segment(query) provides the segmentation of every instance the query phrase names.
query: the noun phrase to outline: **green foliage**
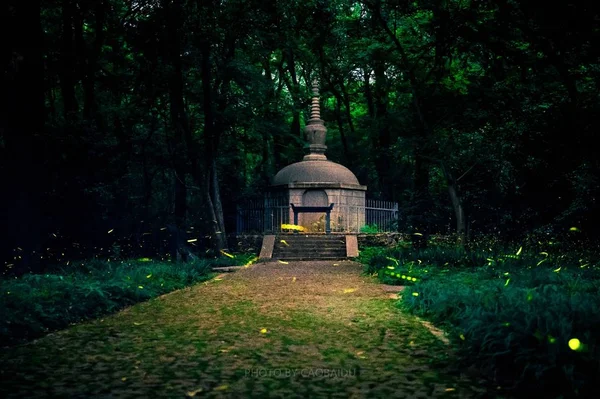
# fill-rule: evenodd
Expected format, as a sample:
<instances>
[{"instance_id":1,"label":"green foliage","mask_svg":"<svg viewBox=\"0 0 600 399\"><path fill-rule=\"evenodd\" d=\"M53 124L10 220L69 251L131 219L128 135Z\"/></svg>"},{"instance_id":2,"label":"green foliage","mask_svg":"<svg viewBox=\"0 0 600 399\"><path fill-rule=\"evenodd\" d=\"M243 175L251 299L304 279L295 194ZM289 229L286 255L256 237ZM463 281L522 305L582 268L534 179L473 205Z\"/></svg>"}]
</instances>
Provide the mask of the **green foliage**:
<instances>
[{"instance_id":1,"label":"green foliage","mask_svg":"<svg viewBox=\"0 0 600 399\"><path fill-rule=\"evenodd\" d=\"M115 262L92 260L69 266L50 274L38 275L30 273L19 278L0 281L0 341L4 344L12 344L36 338L48 332L62 328L74 323L112 313L122 308L190 285L208 279L211 275L211 267L221 265L244 264L249 260L245 254L234 259L223 258L183 263L160 262L144 259Z\"/></svg>"},{"instance_id":2,"label":"green foliage","mask_svg":"<svg viewBox=\"0 0 600 399\"><path fill-rule=\"evenodd\" d=\"M383 282L410 285L404 292L399 306L445 327L459 347L463 366L474 366L486 377L506 388L513 388L517 394L551 397L592 397L597 394L595 381L600 367L600 302L600 266L596 257L576 260L566 254L540 253L534 248L518 248L507 253L497 248L495 254L479 249L470 254L465 249L433 248L418 252L408 249L367 249L363 261L367 262L364 269L370 273L376 272ZM416 276L416 282L398 278L396 274ZM578 342L582 343L579 348L574 345Z\"/></svg>"},{"instance_id":3,"label":"green foliage","mask_svg":"<svg viewBox=\"0 0 600 399\"><path fill-rule=\"evenodd\" d=\"M361 227L360 232L363 233L370 234L374 234L379 232L379 229L377 225L375 224L371 225L365 225Z\"/></svg>"}]
</instances>

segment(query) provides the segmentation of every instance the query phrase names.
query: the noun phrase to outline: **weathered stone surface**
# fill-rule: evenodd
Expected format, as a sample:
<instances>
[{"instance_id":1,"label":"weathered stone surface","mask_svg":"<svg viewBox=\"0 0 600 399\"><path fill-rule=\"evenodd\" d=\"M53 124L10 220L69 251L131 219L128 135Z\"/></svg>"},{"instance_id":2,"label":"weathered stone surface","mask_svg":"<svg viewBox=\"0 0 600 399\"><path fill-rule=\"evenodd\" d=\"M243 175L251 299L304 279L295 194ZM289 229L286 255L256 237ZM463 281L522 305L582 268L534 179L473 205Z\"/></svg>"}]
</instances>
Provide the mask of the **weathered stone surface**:
<instances>
[{"instance_id":1,"label":"weathered stone surface","mask_svg":"<svg viewBox=\"0 0 600 399\"><path fill-rule=\"evenodd\" d=\"M303 193L302 198L301 206L320 207L330 206L329 198L325 190L319 189L310 189L312 190L307 190ZM302 226L309 227L319 222L319 220L324 216L320 213L301 213L299 216L299 222Z\"/></svg>"},{"instance_id":2,"label":"weathered stone surface","mask_svg":"<svg viewBox=\"0 0 600 399\"><path fill-rule=\"evenodd\" d=\"M365 203L365 191L335 187L319 186L320 190L316 187L308 187L299 188L290 188L288 192L289 203L299 206L318 206L334 203L334 207L331 213L331 227L333 232L358 232L365 223L364 207ZM312 232L324 232L324 214L299 214L299 224L303 226ZM321 201L317 203L315 197L317 191L320 192ZM290 210L290 221L293 220L293 214ZM327 201L325 201L325 196L323 192L327 195Z\"/></svg>"},{"instance_id":3,"label":"weathered stone surface","mask_svg":"<svg viewBox=\"0 0 600 399\"><path fill-rule=\"evenodd\" d=\"M275 240L275 235L265 235L263 239L262 247L259 256L259 260L267 260L272 258Z\"/></svg>"},{"instance_id":4,"label":"weathered stone surface","mask_svg":"<svg viewBox=\"0 0 600 399\"><path fill-rule=\"evenodd\" d=\"M275 188L301 189L320 188L337 188L353 190L357 190L366 191L368 187L363 185L357 184L349 184L337 182L331 183L333 182L297 182L295 183L291 183L284 186L276 186Z\"/></svg>"},{"instance_id":5,"label":"weathered stone surface","mask_svg":"<svg viewBox=\"0 0 600 399\"><path fill-rule=\"evenodd\" d=\"M273 253L273 259L292 260L305 259L303 260L314 259L342 259L346 258L346 249L345 236L338 234L327 235L323 234L282 234L277 236Z\"/></svg>"},{"instance_id":6,"label":"weathered stone surface","mask_svg":"<svg viewBox=\"0 0 600 399\"><path fill-rule=\"evenodd\" d=\"M358 257L359 253L358 249L358 245L357 236L355 235L346 235L346 256L349 257Z\"/></svg>"},{"instance_id":7,"label":"weathered stone surface","mask_svg":"<svg viewBox=\"0 0 600 399\"><path fill-rule=\"evenodd\" d=\"M294 163L285 167L277 173L273 180L273 185L284 185L292 183L338 183L354 185L360 185L357 178L349 169L344 166L328 160L309 160Z\"/></svg>"}]
</instances>

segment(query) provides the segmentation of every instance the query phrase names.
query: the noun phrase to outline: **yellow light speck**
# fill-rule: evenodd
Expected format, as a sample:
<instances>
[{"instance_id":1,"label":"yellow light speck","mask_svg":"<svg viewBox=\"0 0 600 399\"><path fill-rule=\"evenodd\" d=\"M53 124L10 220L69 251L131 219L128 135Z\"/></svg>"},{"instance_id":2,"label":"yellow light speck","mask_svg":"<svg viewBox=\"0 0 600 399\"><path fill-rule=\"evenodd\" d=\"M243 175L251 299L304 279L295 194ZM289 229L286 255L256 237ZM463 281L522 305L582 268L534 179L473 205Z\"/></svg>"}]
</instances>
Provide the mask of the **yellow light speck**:
<instances>
[{"instance_id":1,"label":"yellow light speck","mask_svg":"<svg viewBox=\"0 0 600 399\"><path fill-rule=\"evenodd\" d=\"M582 345L579 339L575 338L573 338L569 340L568 344L570 349L571 349L575 351L580 350Z\"/></svg>"}]
</instances>

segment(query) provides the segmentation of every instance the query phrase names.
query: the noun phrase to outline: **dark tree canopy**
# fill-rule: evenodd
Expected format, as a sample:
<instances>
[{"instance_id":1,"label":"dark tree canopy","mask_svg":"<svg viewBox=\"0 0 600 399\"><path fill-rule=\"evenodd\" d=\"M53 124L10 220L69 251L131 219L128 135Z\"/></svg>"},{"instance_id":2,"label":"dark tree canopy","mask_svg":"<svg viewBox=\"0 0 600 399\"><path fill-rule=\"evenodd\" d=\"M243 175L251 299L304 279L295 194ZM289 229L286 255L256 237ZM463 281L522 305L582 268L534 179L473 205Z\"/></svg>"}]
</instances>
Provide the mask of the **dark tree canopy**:
<instances>
[{"instance_id":1,"label":"dark tree canopy","mask_svg":"<svg viewBox=\"0 0 600 399\"><path fill-rule=\"evenodd\" d=\"M234 230L235 208L241 199L262 193L277 170L302 158L302 126L308 117L311 81L315 78L321 82L322 116L329 128L328 157L351 168L372 197L400 202L400 232L516 235L534 232L567 231L571 226L590 236L598 235L599 162L594 137L598 133L600 62L600 14L597 2L582 1L550 2L506 0L431 0L418 2L317 0L301 1L109 0L9 1L0 6L0 25L5 44L1 47L0 162L3 263L31 269L43 264L46 248L85 247L107 250L119 236L121 245L136 251L170 252L164 235L192 229L199 233L195 250L218 251L227 247L226 236Z\"/></svg>"}]
</instances>

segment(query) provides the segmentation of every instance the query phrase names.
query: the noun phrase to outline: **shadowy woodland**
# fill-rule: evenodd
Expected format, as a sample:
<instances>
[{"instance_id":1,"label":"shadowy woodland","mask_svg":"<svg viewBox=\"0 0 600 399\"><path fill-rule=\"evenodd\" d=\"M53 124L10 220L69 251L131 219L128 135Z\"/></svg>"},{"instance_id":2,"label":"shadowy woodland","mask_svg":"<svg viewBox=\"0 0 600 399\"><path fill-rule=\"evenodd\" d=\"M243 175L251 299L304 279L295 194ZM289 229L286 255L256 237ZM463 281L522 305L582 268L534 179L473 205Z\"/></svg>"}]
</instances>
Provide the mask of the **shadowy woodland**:
<instances>
[{"instance_id":1,"label":"shadowy woodland","mask_svg":"<svg viewBox=\"0 0 600 399\"><path fill-rule=\"evenodd\" d=\"M400 202L402 232L455 233L471 238L486 233L512 238L532 233L560 233L576 226L581 238L598 236L599 162L592 139L598 130L599 52L598 5L593 2L487 1L253 1L38 0L4 2L0 9L3 46L1 51L0 164L2 224L2 263L13 271L42 270L47 261L115 252L144 256L179 252L178 236L191 231L197 240L191 250L203 253L227 248L226 236L234 230L235 206L241 199L261 193L277 170L302 157L302 125L307 116L312 78L321 81L323 116L329 130L328 157L349 167L368 188L371 197Z\"/></svg>"},{"instance_id":2,"label":"shadowy woodland","mask_svg":"<svg viewBox=\"0 0 600 399\"><path fill-rule=\"evenodd\" d=\"M398 324L411 312L429 319L444 330L457 354L456 365L498 388L524 397L599 398L600 352L600 266L598 262L600 165L595 139L600 129L600 3L592 1L446 0L401 1L395 0L222 0L7 0L0 4L0 219L0 341L7 345L22 343L83 320L98 318L145 300L153 322L157 296L210 279L217 266L251 265L257 258L233 247L237 204L262 194L277 170L302 158L312 79L320 81L321 115L328 127L328 158L349 167L374 199L399 202L398 230L389 248L367 248L380 237L371 234L360 249L366 275L403 288L395 303L382 297L367 319L386 323L378 330L382 341L388 331L417 331ZM41 344L0 352L7 383L0 391L19 396L19 389L46 392L45 371L55 372L57 382L71 373L65 355L81 357L77 342L65 350L50 337ZM261 284L293 303L285 284L307 293L312 286L291 274L280 281L262 280L254 292L220 291L212 285L180 293L167 309L172 320L188 309L203 322L219 315L206 292L245 314ZM343 342L317 327L345 319L331 331L357 327L358 319L345 295L358 289L340 287L338 311L290 328L290 333L308 331ZM249 312L247 325L224 326L218 333L244 345L272 331L255 320L286 320L266 306L265 315ZM279 260L252 273L307 273L321 287L358 279L334 280L340 264L320 264L328 281L321 282L300 266ZM168 344L200 340L197 347L216 351L217 339L207 334L198 339L198 324L186 324L189 334L174 333ZM354 335L375 351L370 364L375 371L381 364L375 327L369 325ZM109 322L136 342L142 321L120 325L118 317ZM116 336L103 328L95 344L99 349ZM177 392L199 393L197 376ZM94 372L92 378L106 378L109 393L115 388L113 375ZM134 352L158 359L156 352L132 345ZM414 348L403 348L402 362L419 355ZM422 328L420 345L436 339ZM78 373L76 380L87 397L90 389ZM279 330L281 346L290 344L286 330ZM381 382L373 392L395 392ZM215 369L218 376L239 358ZM387 319L395 304L404 311ZM44 344L51 350L34 362ZM268 342L269 357L279 347ZM227 390L228 384L205 389ZM167 368L159 376L171 380Z\"/></svg>"}]
</instances>

